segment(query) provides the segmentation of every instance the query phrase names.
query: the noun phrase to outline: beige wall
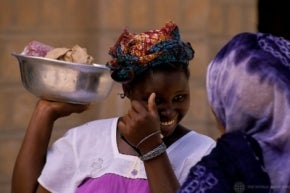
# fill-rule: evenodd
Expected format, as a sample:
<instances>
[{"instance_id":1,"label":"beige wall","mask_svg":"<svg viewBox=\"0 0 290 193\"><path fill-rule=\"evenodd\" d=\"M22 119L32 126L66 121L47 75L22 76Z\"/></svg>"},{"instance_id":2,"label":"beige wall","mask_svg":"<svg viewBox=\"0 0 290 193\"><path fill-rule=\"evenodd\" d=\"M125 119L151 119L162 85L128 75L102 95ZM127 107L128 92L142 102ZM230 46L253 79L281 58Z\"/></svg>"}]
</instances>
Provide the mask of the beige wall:
<instances>
[{"instance_id":1,"label":"beige wall","mask_svg":"<svg viewBox=\"0 0 290 193\"><path fill-rule=\"evenodd\" d=\"M196 52L195 58L191 64L191 74L192 101L190 111L182 123L197 131L209 135L215 138L219 135L214 127L214 123L207 102L205 90L205 76L207 64L221 46L233 35L242 31L256 31L256 0L148 0L144 1L138 0L30 0L23 1L19 0L1 0L0 13L0 142L0 193L10 193L10 181L14 162L28 122L37 98L33 96L22 87L18 64L15 58L10 55L12 51L20 52L30 40L38 40L56 47L63 46L69 47L78 44L87 48L99 63L104 63L108 60L107 50L116 40L126 26L131 31L139 32L150 29L159 28L167 21L172 20L179 25L183 40L191 42ZM119 85L115 85L108 99L100 103L94 104L90 110L80 115L76 115L57 121L53 139L57 138L67 129L93 119L120 115L127 110L127 103L118 97L117 93L121 91Z\"/></svg>"}]
</instances>

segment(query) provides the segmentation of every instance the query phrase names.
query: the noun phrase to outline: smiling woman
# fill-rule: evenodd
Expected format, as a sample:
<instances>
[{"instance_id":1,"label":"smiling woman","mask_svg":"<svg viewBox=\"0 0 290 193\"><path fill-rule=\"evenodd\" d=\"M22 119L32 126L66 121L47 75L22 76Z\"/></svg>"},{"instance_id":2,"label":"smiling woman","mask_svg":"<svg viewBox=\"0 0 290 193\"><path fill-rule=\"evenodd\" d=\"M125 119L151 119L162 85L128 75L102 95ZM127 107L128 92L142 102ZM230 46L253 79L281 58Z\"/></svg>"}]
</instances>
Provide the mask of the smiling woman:
<instances>
[{"instance_id":1,"label":"smiling woman","mask_svg":"<svg viewBox=\"0 0 290 193\"><path fill-rule=\"evenodd\" d=\"M180 185L185 179L189 169L205 155L209 153L216 143L209 137L197 133L181 125L180 122L188 111L190 101L189 78L190 73L188 68L189 62L194 57L194 52L190 44L181 41L177 24L169 21L164 27L158 30L152 30L138 34L131 33L124 31L116 43L110 50L111 60L107 64L111 71L111 77L117 82L122 84L124 97L132 101L128 111L124 116L92 121L68 131L65 136L56 141L48 151L49 137L52 131L54 120L66 116L74 112L83 112L87 106L40 100L37 105L31 120L20 152L16 163L13 178L13 192L42 192L76 193L91 192L132 193L167 193L176 192ZM27 177L28 170L31 175Z\"/></svg>"}]
</instances>

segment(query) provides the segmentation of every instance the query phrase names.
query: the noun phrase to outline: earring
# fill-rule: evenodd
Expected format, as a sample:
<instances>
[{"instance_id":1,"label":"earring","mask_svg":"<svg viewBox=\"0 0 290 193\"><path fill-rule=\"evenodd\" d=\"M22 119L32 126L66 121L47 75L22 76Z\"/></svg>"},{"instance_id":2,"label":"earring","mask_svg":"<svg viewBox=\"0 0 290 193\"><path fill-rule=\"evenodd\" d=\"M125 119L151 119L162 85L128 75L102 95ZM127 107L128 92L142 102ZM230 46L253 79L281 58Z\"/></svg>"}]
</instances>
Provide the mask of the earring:
<instances>
[{"instance_id":1,"label":"earring","mask_svg":"<svg viewBox=\"0 0 290 193\"><path fill-rule=\"evenodd\" d=\"M121 97L120 98L124 99L125 98L125 94L123 93L119 93L117 94Z\"/></svg>"}]
</instances>

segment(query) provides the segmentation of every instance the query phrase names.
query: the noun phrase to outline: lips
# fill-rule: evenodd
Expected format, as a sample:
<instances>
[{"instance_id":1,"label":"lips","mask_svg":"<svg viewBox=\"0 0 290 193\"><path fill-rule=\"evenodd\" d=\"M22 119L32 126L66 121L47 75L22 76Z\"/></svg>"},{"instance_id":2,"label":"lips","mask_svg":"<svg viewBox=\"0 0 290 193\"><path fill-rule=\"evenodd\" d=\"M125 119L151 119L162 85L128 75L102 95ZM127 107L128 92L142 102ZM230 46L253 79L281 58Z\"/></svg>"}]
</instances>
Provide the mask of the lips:
<instances>
[{"instance_id":1,"label":"lips","mask_svg":"<svg viewBox=\"0 0 290 193\"><path fill-rule=\"evenodd\" d=\"M161 122L160 125L163 126L169 126L175 123L175 120L170 120L172 121Z\"/></svg>"},{"instance_id":2,"label":"lips","mask_svg":"<svg viewBox=\"0 0 290 193\"><path fill-rule=\"evenodd\" d=\"M176 120L177 117L174 117L176 118L166 121L161 121L160 125L163 126L171 126L177 123L176 122L177 118Z\"/></svg>"}]
</instances>

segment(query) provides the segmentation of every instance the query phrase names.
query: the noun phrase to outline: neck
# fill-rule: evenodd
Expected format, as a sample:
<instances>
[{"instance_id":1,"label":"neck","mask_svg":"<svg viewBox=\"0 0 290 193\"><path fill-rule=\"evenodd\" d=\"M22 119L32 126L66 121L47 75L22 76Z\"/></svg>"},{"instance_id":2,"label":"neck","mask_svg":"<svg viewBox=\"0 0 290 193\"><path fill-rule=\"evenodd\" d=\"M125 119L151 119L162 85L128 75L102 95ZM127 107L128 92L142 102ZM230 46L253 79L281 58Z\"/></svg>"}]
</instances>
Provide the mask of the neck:
<instances>
[{"instance_id":1,"label":"neck","mask_svg":"<svg viewBox=\"0 0 290 193\"><path fill-rule=\"evenodd\" d=\"M180 125L177 125L173 133L170 135L163 138L163 141L166 145L168 147L176 141L182 137L190 131L191 130L189 130L186 128Z\"/></svg>"}]
</instances>

